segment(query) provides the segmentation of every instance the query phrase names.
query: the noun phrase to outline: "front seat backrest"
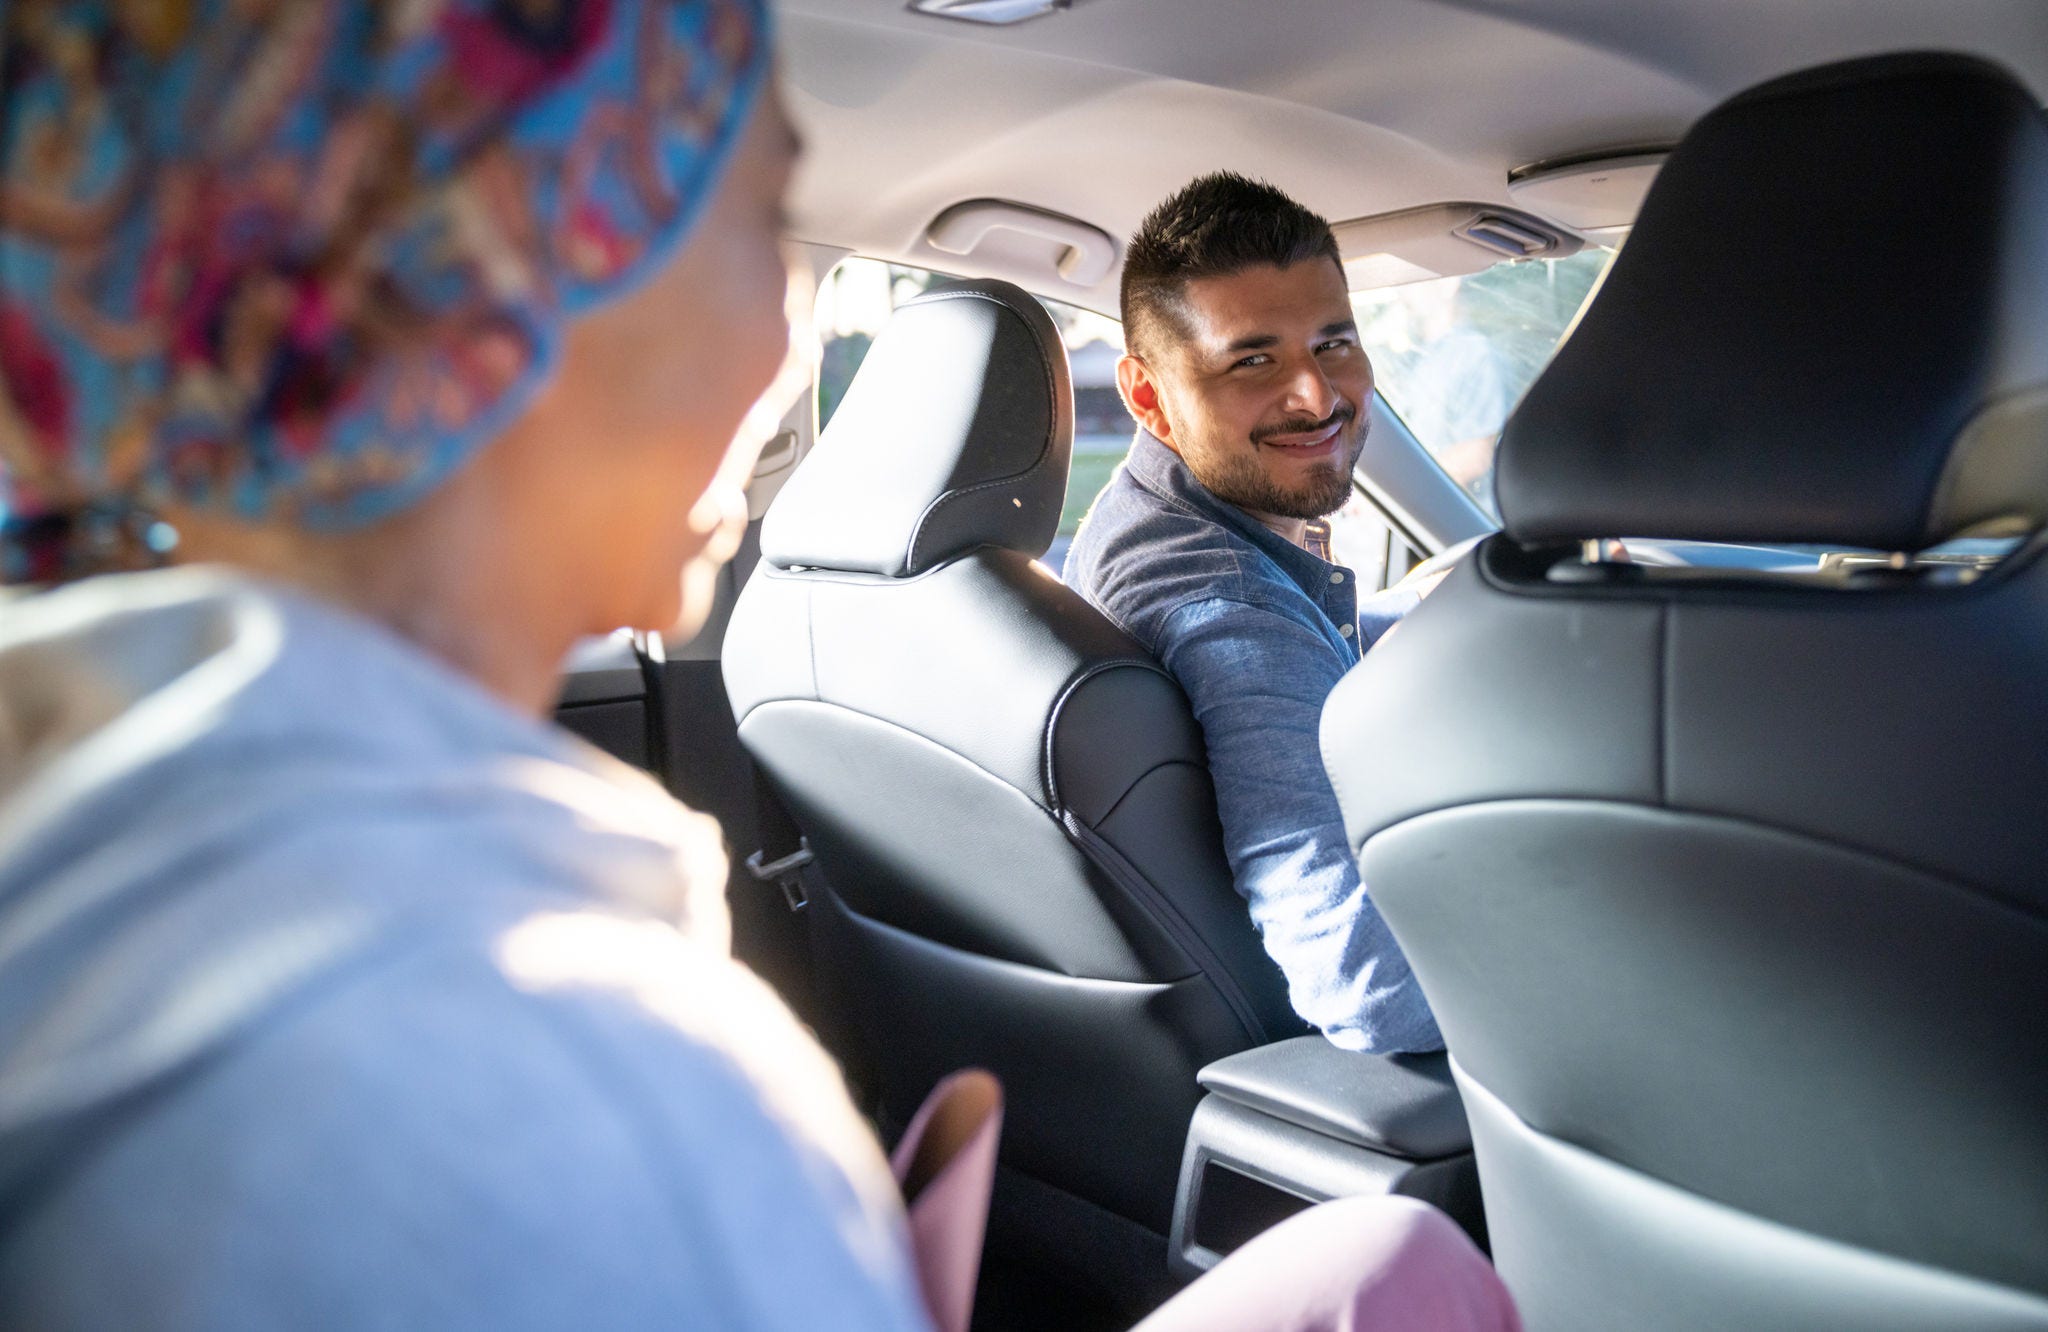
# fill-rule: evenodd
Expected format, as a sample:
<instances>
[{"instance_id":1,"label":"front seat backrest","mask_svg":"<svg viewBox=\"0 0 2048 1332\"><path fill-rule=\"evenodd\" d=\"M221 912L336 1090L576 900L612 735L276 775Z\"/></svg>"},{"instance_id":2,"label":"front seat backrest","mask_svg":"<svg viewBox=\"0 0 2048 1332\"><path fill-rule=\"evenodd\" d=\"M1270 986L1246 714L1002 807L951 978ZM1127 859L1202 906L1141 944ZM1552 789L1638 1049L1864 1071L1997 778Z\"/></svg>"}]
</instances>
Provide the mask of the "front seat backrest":
<instances>
[{"instance_id":1,"label":"front seat backrest","mask_svg":"<svg viewBox=\"0 0 2048 1332\"><path fill-rule=\"evenodd\" d=\"M1505 524L1338 688L1324 713L1324 753L1369 885L1439 1015L1471 1120L1497 1262L1535 1332L1553 1328L2048 1328L2048 570L2034 542L1981 578L1907 568L1795 581L1582 562L1583 542L1619 536L1917 551L1961 534L2038 532L2048 519L2048 131L2036 98L1995 67L1959 56L1917 55L1860 60L1778 80L1705 116L1671 155L1593 305L1503 432L1497 489Z\"/></svg>"},{"instance_id":2,"label":"front seat backrest","mask_svg":"<svg viewBox=\"0 0 2048 1332\"><path fill-rule=\"evenodd\" d=\"M872 347L824 435L766 516L762 563L742 594L727 636L723 664L741 738L806 832L830 888L813 906L822 959L880 1066L885 1116L897 1129L939 1076L970 1063L996 1071L1010 1099L1003 1157L1013 1168L1163 1236L1169 1224L1184 1133L1200 1092L1194 1073L1211 1059L1303 1030L1230 882L1199 731L1177 686L1136 645L1035 561L1056 533L1072 440L1072 399L1063 344L1049 316L1029 294L1001 282L936 287L900 308Z\"/></svg>"}]
</instances>

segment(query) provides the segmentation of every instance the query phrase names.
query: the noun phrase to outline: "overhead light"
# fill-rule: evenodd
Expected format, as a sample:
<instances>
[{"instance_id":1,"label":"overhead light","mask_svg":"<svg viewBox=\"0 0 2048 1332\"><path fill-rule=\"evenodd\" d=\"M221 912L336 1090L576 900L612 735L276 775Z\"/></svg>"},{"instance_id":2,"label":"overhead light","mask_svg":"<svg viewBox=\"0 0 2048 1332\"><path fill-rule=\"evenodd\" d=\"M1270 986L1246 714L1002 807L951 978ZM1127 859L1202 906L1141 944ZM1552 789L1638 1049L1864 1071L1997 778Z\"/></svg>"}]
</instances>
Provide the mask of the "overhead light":
<instances>
[{"instance_id":1,"label":"overhead light","mask_svg":"<svg viewBox=\"0 0 2048 1332\"><path fill-rule=\"evenodd\" d=\"M1520 206L1580 231L1628 226L1632 222L1666 155L1663 151L1639 151L1624 154L1525 167L1511 173L1507 188L1511 199Z\"/></svg>"},{"instance_id":2,"label":"overhead light","mask_svg":"<svg viewBox=\"0 0 2048 1332\"><path fill-rule=\"evenodd\" d=\"M1068 8L1072 0L909 0L907 7L914 12L940 17L997 26L1013 25Z\"/></svg>"}]
</instances>

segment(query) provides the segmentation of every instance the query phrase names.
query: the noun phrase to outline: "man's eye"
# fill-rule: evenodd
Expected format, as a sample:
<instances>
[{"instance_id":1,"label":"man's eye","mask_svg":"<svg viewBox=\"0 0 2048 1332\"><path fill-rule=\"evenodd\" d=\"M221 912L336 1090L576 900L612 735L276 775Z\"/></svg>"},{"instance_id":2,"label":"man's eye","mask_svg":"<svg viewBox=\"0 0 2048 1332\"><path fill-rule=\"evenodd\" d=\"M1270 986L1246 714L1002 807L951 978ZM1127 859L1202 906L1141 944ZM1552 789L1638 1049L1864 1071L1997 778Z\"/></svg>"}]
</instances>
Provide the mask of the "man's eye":
<instances>
[{"instance_id":1,"label":"man's eye","mask_svg":"<svg viewBox=\"0 0 2048 1332\"><path fill-rule=\"evenodd\" d=\"M1263 354L1255 354L1243 358L1234 363L1232 368L1256 367L1268 363L1271 358Z\"/></svg>"},{"instance_id":2,"label":"man's eye","mask_svg":"<svg viewBox=\"0 0 2048 1332\"><path fill-rule=\"evenodd\" d=\"M1319 345L1316 349L1318 353L1333 350L1350 350L1355 348L1356 344L1347 338L1339 338L1327 341Z\"/></svg>"}]
</instances>

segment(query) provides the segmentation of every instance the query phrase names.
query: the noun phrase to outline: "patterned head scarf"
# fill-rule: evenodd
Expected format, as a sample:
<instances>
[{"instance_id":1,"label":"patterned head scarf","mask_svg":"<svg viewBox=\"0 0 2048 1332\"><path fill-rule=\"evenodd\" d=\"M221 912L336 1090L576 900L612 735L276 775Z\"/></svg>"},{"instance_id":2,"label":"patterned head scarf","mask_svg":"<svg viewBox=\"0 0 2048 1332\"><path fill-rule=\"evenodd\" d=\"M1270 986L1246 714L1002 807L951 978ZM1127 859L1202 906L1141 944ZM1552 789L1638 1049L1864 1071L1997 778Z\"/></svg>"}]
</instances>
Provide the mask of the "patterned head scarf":
<instances>
[{"instance_id":1,"label":"patterned head scarf","mask_svg":"<svg viewBox=\"0 0 2048 1332\"><path fill-rule=\"evenodd\" d=\"M117 562L174 537L146 515L165 501L329 531L375 522L428 493L519 414L555 366L566 319L630 288L659 268L693 227L765 79L769 48L762 0L0 0L0 575L0 581L46 580Z\"/></svg>"}]
</instances>

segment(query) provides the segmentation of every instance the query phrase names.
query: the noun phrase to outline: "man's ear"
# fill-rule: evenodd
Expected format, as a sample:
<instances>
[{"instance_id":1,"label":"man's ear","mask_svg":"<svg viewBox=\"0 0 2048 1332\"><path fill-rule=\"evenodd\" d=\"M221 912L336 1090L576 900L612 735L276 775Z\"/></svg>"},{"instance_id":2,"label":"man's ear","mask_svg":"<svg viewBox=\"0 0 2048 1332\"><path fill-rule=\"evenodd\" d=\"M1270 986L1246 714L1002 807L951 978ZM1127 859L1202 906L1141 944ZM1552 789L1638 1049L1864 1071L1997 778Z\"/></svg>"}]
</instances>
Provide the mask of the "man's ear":
<instances>
[{"instance_id":1,"label":"man's ear","mask_svg":"<svg viewBox=\"0 0 2048 1332\"><path fill-rule=\"evenodd\" d=\"M1158 381L1145 361L1135 354L1126 353L1117 363L1117 384L1120 395L1128 411L1141 427L1163 442L1173 445L1171 424L1163 408Z\"/></svg>"}]
</instances>

